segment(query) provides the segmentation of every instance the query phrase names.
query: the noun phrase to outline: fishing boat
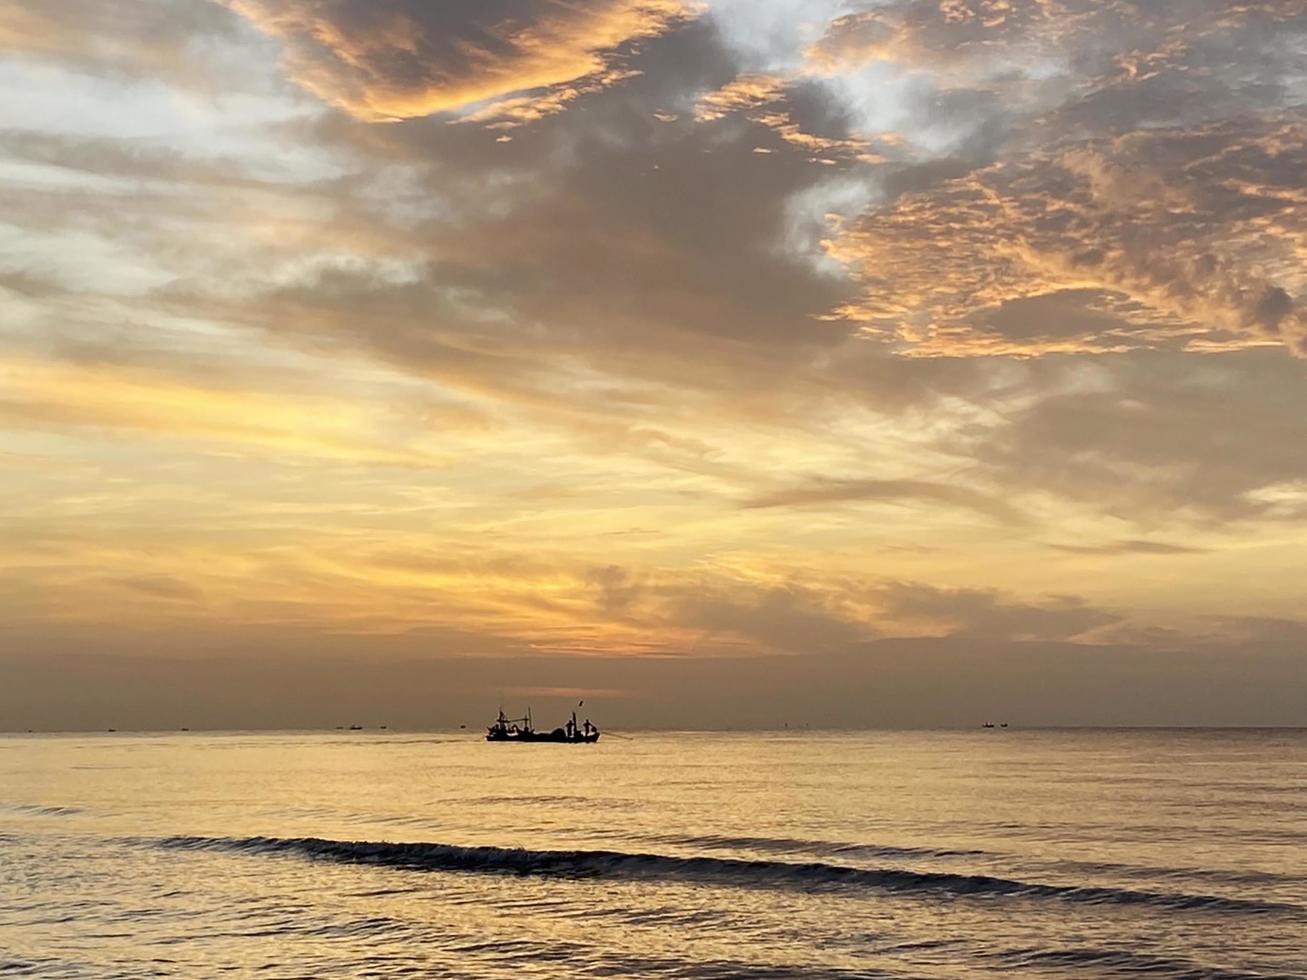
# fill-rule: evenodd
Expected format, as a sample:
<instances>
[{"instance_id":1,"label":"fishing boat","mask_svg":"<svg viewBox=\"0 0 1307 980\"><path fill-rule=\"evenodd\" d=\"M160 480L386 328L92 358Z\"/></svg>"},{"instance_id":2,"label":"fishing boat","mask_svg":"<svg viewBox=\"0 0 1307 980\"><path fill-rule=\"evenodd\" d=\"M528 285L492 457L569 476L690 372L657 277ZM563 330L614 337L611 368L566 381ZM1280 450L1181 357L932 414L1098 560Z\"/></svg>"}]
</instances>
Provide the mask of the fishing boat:
<instances>
[{"instance_id":1,"label":"fishing boat","mask_svg":"<svg viewBox=\"0 0 1307 980\"><path fill-rule=\"evenodd\" d=\"M524 718L508 719L501 707L497 719L487 730L486 740L492 742L539 742L577 744L598 742L600 730L587 719L579 725L574 711L565 726L546 732L534 731L529 708Z\"/></svg>"}]
</instances>

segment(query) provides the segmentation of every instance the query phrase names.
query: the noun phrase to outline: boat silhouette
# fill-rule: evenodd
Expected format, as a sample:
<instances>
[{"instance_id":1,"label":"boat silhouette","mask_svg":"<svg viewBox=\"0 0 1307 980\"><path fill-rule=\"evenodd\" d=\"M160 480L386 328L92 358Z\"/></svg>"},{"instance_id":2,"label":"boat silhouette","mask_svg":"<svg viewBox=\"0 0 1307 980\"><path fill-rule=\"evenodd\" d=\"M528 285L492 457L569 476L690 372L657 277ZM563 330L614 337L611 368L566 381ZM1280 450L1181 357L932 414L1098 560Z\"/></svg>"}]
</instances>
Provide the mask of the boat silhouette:
<instances>
[{"instance_id":1,"label":"boat silhouette","mask_svg":"<svg viewBox=\"0 0 1307 980\"><path fill-rule=\"evenodd\" d=\"M487 730L486 740L492 742L536 742L578 744L598 742L600 730L587 719L582 724L578 724L575 711L564 726L545 732L536 731L533 727L529 708L523 718L509 719L501 708L496 720Z\"/></svg>"}]
</instances>

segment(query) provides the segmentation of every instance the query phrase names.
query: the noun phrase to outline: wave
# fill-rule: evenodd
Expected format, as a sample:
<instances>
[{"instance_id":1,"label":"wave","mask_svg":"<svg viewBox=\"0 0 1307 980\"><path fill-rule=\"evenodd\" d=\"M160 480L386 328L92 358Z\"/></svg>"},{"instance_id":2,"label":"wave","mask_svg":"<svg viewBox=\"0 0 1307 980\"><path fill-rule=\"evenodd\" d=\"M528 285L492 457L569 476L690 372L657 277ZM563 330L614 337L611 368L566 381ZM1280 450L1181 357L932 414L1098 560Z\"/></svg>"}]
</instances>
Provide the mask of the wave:
<instances>
[{"instance_id":1,"label":"wave","mask_svg":"<svg viewBox=\"0 0 1307 980\"><path fill-rule=\"evenodd\" d=\"M1307 880L1307 876L1253 869L1235 869L1196 867L1165 867L1107 862L1097 862L1066 860L1050 861L1046 866L1059 871L1096 875L1110 875L1138 880L1172 880L1201 879L1226 884L1259 886L1300 885Z\"/></svg>"},{"instance_id":2,"label":"wave","mask_svg":"<svg viewBox=\"0 0 1307 980\"><path fill-rule=\"evenodd\" d=\"M584 796L570 795L502 795L500 796L485 796L473 798L465 802L481 805L498 805L503 804L528 805L581 804L592 808L597 802L602 803L611 801ZM610 802L625 804L630 801L622 800L614 800Z\"/></svg>"},{"instance_id":3,"label":"wave","mask_svg":"<svg viewBox=\"0 0 1307 980\"><path fill-rule=\"evenodd\" d=\"M1128 950L1087 947L1037 948L1005 950L987 954L987 958L998 960L1015 967L1058 966L1087 968L1104 977L1146 975L1184 978L1184 980L1302 980L1294 975L1240 972L1200 964L1188 959Z\"/></svg>"},{"instance_id":4,"label":"wave","mask_svg":"<svg viewBox=\"0 0 1307 980\"><path fill-rule=\"evenodd\" d=\"M1307 908L1298 905L1214 895L1158 892L1095 886L1054 885L983 875L899 869L867 869L817 862L799 863L719 857L685 857L601 850L541 850L428 843L400 843L264 837L236 838L172 837L153 842L168 848L263 853L288 853L335 861L380 865L411 870L496 873L577 878L638 878L704 881L744 887L839 888L868 888L897 893L917 893L944 896L1006 896L1105 905L1142 905L1161 909L1287 916L1307 921Z\"/></svg>"},{"instance_id":5,"label":"wave","mask_svg":"<svg viewBox=\"0 0 1307 980\"><path fill-rule=\"evenodd\" d=\"M945 858L986 856L989 852L971 849L942 849L900 845L854 843L786 838L714 835L650 835L641 839L656 843L694 846L712 850L751 850L781 853L803 852L826 855L851 855L893 858Z\"/></svg>"},{"instance_id":6,"label":"wave","mask_svg":"<svg viewBox=\"0 0 1307 980\"><path fill-rule=\"evenodd\" d=\"M83 812L81 808L70 806L53 806L30 804L0 803L0 810L27 815L46 816L69 816L79 814Z\"/></svg>"}]
</instances>

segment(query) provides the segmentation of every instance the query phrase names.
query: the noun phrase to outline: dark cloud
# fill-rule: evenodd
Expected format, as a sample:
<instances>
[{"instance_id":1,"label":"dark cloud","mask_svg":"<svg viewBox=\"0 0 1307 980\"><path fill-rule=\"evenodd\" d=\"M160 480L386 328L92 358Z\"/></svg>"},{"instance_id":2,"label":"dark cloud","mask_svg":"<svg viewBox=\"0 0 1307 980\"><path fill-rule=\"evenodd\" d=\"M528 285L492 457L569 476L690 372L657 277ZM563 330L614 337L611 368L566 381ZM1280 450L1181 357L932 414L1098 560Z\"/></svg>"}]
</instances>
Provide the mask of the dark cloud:
<instances>
[{"instance_id":1,"label":"dark cloud","mask_svg":"<svg viewBox=\"0 0 1307 980\"><path fill-rule=\"evenodd\" d=\"M596 590L598 611L619 621L657 631L698 632L683 652L704 656L727 652L737 654L851 652L878 637L925 635L1015 641L1097 642L1098 634L1126 624L1123 616L1074 596L1052 595L1030 601L993 589L941 588L918 582L894 581L880 582L825 576L773 581L700 573L678 576L639 574L617 565L591 569L584 578Z\"/></svg>"},{"instance_id":2,"label":"dark cloud","mask_svg":"<svg viewBox=\"0 0 1307 980\"><path fill-rule=\"evenodd\" d=\"M541 120L503 144L477 127L409 123L380 128L332 121L330 135L379 161L411 161L429 201L450 202L433 217L396 223L376 213L363 198L365 181L343 185L338 222L349 222L357 236L379 235L421 259L399 280L367 266L325 267L292 284L271 286L234 307L225 297L205 297L226 317L264 326L283 338L326 338L381 355L408 370L486 394L564 405L593 398L593 389L573 388L578 375L594 371L612 379L602 403L588 406L613 416L666 413L667 405L650 403L648 385L667 385L781 416L788 392L827 386L830 360L850 340L850 324L820 318L823 312L853 298L853 286L787 244L793 221L788 201L825 179L825 168L812 166L808 149L785 144L769 155L755 155L756 134L747 122L658 121L653 113L730 79L730 59L707 26L695 24L650 42L633 64L643 72L619 88L586 96L575 111ZM200 300L181 282L170 288L169 301L185 305Z\"/></svg>"},{"instance_id":3,"label":"dark cloud","mask_svg":"<svg viewBox=\"0 0 1307 980\"><path fill-rule=\"evenodd\" d=\"M1121 622L1123 617L1071 596L1055 596L1039 602L1024 602L995 590L945 589L919 583L899 582L867 587L852 586L851 591L819 589L793 584L752 590L703 587L685 591L672 607L675 622L684 625L745 638L757 649L803 653L853 649L876 637L917 633L1011 641L1076 641Z\"/></svg>"},{"instance_id":4,"label":"dark cloud","mask_svg":"<svg viewBox=\"0 0 1307 980\"><path fill-rule=\"evenodd\" d=\"M1053 549L1067 553L1093 555L1144 555L1167 556L1205 554L1209 549L1160 541L1141 539L1127 539L1099 544L1056 544L1050 545Z\"/></svg>"},{"instance_id":5,"label":"dark cloud","mask_svg":"<svg viewBox=\"0 0 1307 980\"><path fill-rule=\"evenodd\" d=\"M921 480L843 479L819 479L800 485L763 493L745 501L742 506L749 508L801 507L815 505L833 505L863 502L905 504L949 505L971 511L1005 524L1020 523L1022 519L1018 511L1003 501L962 485Z\"/></svg>"},{"instance_id":6,"label":"dark cloud","mask_svg":"<svg viewBox=\"0 0 1307 980\"><path fill-rule=\"evenodd\" d=\"M45 299L65 294L65 288L50 279L23 270L6 270L0 273L0 288L18 296L29 299Z\"/></svg>"},{"instance_id":7,"label":"dark cloud","mask_svg":"<svg viewBox=\"0 0 1307 980\"><path fill-rule=\"evenodd\" d=\"M994 590L938 588L922 583L891 583L878 589L885 615L895 620L921 623L944 635L1020 641L1071 641L1122 621L1120 615L1091 605L1075 596L1053 596L1040 603L1021 602Z\"/></svg>"},{"instance_id":8,"label":"dark cloud","mask_svg":"<svg viewBox=\"0 0 1307 980\"><path fill-rule=\"evenodd\" d=\"M862 618L844 606L839 598L795 583L754 589L701 587L680 589L669 609L672 621L682 626L704 631L698 642L707 650L716 645L714 641L737 639L738 652L755 654L762 651L776 651L800 654L846 649L851 645L866 642L880 632L869 618Z\"/></svg>"},{"instance_id":9,"label":"dark cloud","mask_svg":"<svg viewBox=\"0 0 1307 980\"><path fill-rule=\"evenodd\" d=\"M1083 290L1067 289L1045 294L1018 297L1004 301L994 310L983 317L977 327L1014 340L1047 341L1060 337L1105 338L1133 332L1133 326L1126 317L1113 315L1102 310L1115 299L1098 290Z\"/></svg>"},{"instance_id":10,"label":"dark cloud","mask_svg":"<svg viewBox=\"0 0 1307 980\"><path fill-rule=\"evenodd\" d=\"M185 581L169 576L131 576L117 580L118 584L137 592L150 596L169 600L196 601L202 598L202 593Z\"/></svg>"},{"instance_id":11,"label":"dark cloud","mask_svg":"<svg viewBox=\"0 0 1307 980\"><path fill-rule=\"evenodd\" d=\"M617 565L607 565L591 569L585 576L587 581L597 587L600 592L600 603L605 612L619 612L627 608L642 592L642 584L626 569Z\"/></svg>"},{"instance_id":12,"label":"dark cloud","mask_svg":"<svg viewBox=\"0 0 1307 980\"><path fill-rule=\"evenodd\" d=\"M1196 365L1184 353L1140 355L1099 362L1093 383L1079 390L1064 390L1084 365L1065 364L1045 374L1035 388L1043 391L966 451L995 469L994 477L1003 484L1042 489L1122 517L1151 521L1221 522L1236 519L1299 519L1307 510L1307 416L1302 412L1300 394L1307 379L1307 366L1271 351L1208 356Z\"/></svg>"}]
</instances>

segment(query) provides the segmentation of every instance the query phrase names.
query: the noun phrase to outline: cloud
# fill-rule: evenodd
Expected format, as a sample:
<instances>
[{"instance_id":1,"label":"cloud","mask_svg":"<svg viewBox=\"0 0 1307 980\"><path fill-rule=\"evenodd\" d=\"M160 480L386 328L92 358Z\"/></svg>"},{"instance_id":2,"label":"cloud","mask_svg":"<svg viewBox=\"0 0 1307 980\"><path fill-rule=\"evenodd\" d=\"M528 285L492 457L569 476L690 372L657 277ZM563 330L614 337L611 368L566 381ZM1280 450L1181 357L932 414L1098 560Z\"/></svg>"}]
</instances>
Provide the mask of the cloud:
<instances>
[{"instance_id":1,"label":"cloud","mask_svg":"<svg viewBox=\"0 0 1307 980\"><path fill-rule=\"evenodd\" d=\"M1098 544L1056 544L1050 545L1053 549L1074 554L1099 555L1147 555L1168 556L1202 554L1209 549L1160 541L1140 539L1128 539Z\"/></svg>"},{"instance_id":2,"label":"cloud","mask_svg":"<svg viewBox=\"0 0 1307 980\"><path fill-rule=\"evenodd\" d=\"M167 576L132 576L118 579L118 583L132 590L151 596L169 600L196 601L202 598L201 592L183 580Z\"/></svg>"},{"instance_id":3,"label":"cloud","mask_svg":"<svg viewBox=\"0 0 1307 980\"><path fill-rule=\"evenodd\" d=\"M284 43L286 72L300 85L330 104L368 121L399 119L453 111L528 91L599 83L620 77L611 73L619 50L630 42L662 33L693 10L681 0L457 0L433 4L414 0L290 0L223 0L229 7Z\"/></svg>"},{"instance_id":4,"label":"cloud","mask_svg":"<svg viewBox=\"0 0 1307 980\"><path fill-rule=\"evenodd\" d=\"M800 485L761 494L745 501L742 506L749 508L799 507L867 502L881 502L907 505L918 504L953 506L978 513L1003 523L1021 523L1019 512L1004 502L965 486L920 480L850 479L819 479Z\"/></svg>"},{"instance_id":5,"label":"cloud","mask_svg":"<svg viewBox=\"0 0 1307 980\"><path fill-rule=\"evenodd\" d=\"M722 87L702 94L694 105L694 119L701 124L716 123L739 115L768 131L769 143L777 139L809 154L810 161L828 164L876 163L881 160L868 140L851 134L845 114L825 90L798 76L761 73L742 73ZM769 146L756 146L753 152L770 153L774 149Z\"/></svg>"},{"instance_id":6,"label":"cloud","mask_svg":"<svg viewBox=\"0 0 1307 980\"><path fill-rule=\"evenodd\" d=\"M991 472L997 483L1052 493L1064 499L1084 502L1102 512L1156 526L1158 522L1211 524L1239 520L1297 520L1307 511L1307 499L1299 488L1307 479L1307 423L1296 396L1307 377L1305 365L1274 351L1248 351L1190 362L1193 355L1171 352L1111 359L1089 370L1074 364L1050 364L1000 423L968 443L964 450Z\"/></svg>"},{"instance_id":7,"label":"cloud","mask_svg":"<svg viewBox=\"0 0 1307 980\"><path fill-rule=\"evenodd\" d=\"M198 617L376 638L424 632L451 654L859 655L895 636L953 637L957 644L1153 645L1189 642L1133 606L1292 608L1292 588L1215 596L1210 577L1291 582L1295 525L1307 512L1302 366L1279 348L1302 349L1307 274L1301 4L1059 2L711 3L532 3L146 0L118 17L82 0L9 6L3 76L15 90L0 119L4 395L0 408L13 478L4 575L11 604L49 631L72 604L90 621ZM203 603L157 602L176 581L198 590ZM224 79L214 99L195 98L197 84ZM1247 532L1260 547L1226 546Z\"/></svg>"},{"instance_id":8,"label":"cloud","mask_svg":"<svg viewBox=\"0 0 1307 980\"><path fill-rule=\"evenodd\" d=\"M1095 78L1114 71L1127 81L1149 81L1160 76L1171 61L1192 57L1203 64L1215 83L1260 82L1278 69L1266 63L1238 66L1211 56L1236 49L1242 37L1260 42L1274 60L1289 54L1293 45L1285 37L1304 26L1304 12L1297 0L1269 0L1232 6L1223 0L1187 0L1163 6L1126 0L1036 0L1018 5L1005 0L888 0L833 18L820 38L808 48L809 60L817 66L830 65L846 71L869 61L882 60L945 73L952 85L1012 84L1036 77L1046 82L1073 75ZM1176 38L1175 27L1184 26L1183 38Z\"/></svg>"},{"instance_id":9,"label":"cloud","mask_svg":"<svg viewBox=\"0 0 1307 980\"><path fill-rule=\"evenodd\" d=\"M328 459L400 466L435 467L448 463L448 456L420 436L415 446L375 435L381 424L365 410L304 392L296 399L284 391L280 397L258 390L204 386L140 370L51 364L40 361L0 359L0 379L5 380L5 394L0 399L0 423L12 430L127 430L155 439L180 438L274 456Z\"/></svg>"},{"instance_id":10,"label":"cloud","mask_svg":"<svg viewBox=\"0 0 1307 980\"><path fill-rule=\"evenodd\" d=\"M1079 142L1046 148L1027 158L1002 162L904 198L848 224L831 249L865 282L865 299L843 312L876 334L890 337L916 356L1022 354L1186 346L1195 349L1282 343L1298 354L1307 350L1307 317L1296 297L1307 288L1301 257L1307 226L1290 171L1307 163L1301 151L1307 124L1231 122L1200 129L1154 130L1091 147Z\"/></svg>"},{"instance_id":11,"label":"cloud","mask_svg":"<svg viewBox=\"0 0 1307 980\"><path fill-rule=\"evenodd\" d=\"M1010 641L1097 642L1100 633L1125 624L1124 616L1075 596L1052 595L1031 601L994 589L945 588L914 581L870 581L794 569L784 572L750 569L699 571L676 576L650 569L638 574L621 566L606 566L587 573L587 583L596 589L598 610L644 629L682 638L686 651L701 656L728 654L854 652L879 637L947 636Z\"/></svg>"},{"instance_id":12,"label":"cloud","mask_svg":"<svg viewBox=\"0 0 1307 980\"><path fill-rule=\"evenodd\" d=\"M994 590L941 588L918 583L890 583L878 592L886 619L951 636L1022 641L1071 641L1088 639L1093 632L1121 622L1121 615L1091 605L1081 598L1072 596L1054 596L1037 603L1021 602Z\"/></svg>"},{"instance_id":13,"label":"cloud","mask_svg":"<svg viewBox=\"0 0 1307 980\"><path fill-rule=\"evenodd\" d=\"M879 632L870 620L862 619L838 597L791 582L758 588L713 586L706 583L698 587L680 589L668 611L674 622L688 629L703 631L695 640L696 648L706 653L715 648L712 641L725 640L725 649L730 651L732 638L744 641L734 647L738 653L783 652L803 654L843 649L873 639Z\"/></svg>"},{"instance_id":14,"label":"cloud","mask_svg":"<svg viewBox=\"0 0 1307 980\"><path fill-rule=\"evenodd\" d=\"M62 61L103 75L161 78L177 83L194 82L213 50L202 50L219 40L234 40L236 20L218 5L177 0L141 0L116 9L94 0L46 0L38 5L18 0L0 0L0 50Z\"/></svg>"},{"instance_id":15,"label":"cloud","mask_svg":"<svg viewBox=\"0 0 1307 980\"><path fill-rule=\"evenodd\" d=\"M913 356L1014 356L1177 347L1206 351L1273 343L1307 353L1304 199L1299 182L1307 127L1299 50L1307 31L1307 16L1296 3L1231 5L1196 0L1183 6L1118 3L1012 4L897 2L836 21L812 53L814 64L891 61L921 74L923 119L908 129L906 147L877 174L882 199L861 216L841 222L828 247L864 285L864 298L839 312ZM941 105L963 99L970 114L939 128Z\"/></svg>"},{"instance_id":16,"label":"cloud","mask_svg":"<svg viewBox=\"0 0 1307 980\"><path fill-rule=\"evenodd\" d=\"M621 89L587 95L584 108L539 119L504 145L469 127L410 123L381 128L334 123L332 131L378 166L406 161L414 197L432 210L417 221L390 217L345 185L339 221L313 232L356 236L377 252L408 256L403 275L391 275L381 260L300 262L299 274L261 283L235 299L180 281L168 291L171 303L206 308L210 316L265 329L282 341L311 345L324 340L381 357L396 368L469 393L536 407L543 417L582 412L581 424L612 426L638 420L642 432L669 430L659 394L669 387L715 402L714 411L785 412L784 403L751 390L829 386L824 365L850 339L851 327L818 315L854 296L850 284L789 245L791 198L821 180L807 150L788 146L763 158L753 153L757 135L742 126L658 122L653 112L734 76L733 68L708 28L695 24L649 43L632 66L642 72ZM694 440L644 440L661 453Z\"/></svg>"},{"instance_id":17,"label":"cloud","mask_svg":"<svg viewBox=\"0 0 1307 980\"><path fill-rule=\"evenodd\" d=\"M610 565L593 568L585 574L586 580L599 588L601 593L601 605L605 611L620 611L629 607L639 596L642 590L642 584L634 578L628 570L618 565Z\"/></svg>"},{"instance_id":18,"label":"cloud","mask_svg":"<svg viewBox=\"0 0 1307 980\"><path fill-rule=\"evenodd\" d=\"M719 120L734 112L745 110L755 110L783 98L787 80L780 76L761 74L742 74L728 84L701 96L695 105L694 116L698 122L709 122Z\"/></svg>"},{"instance_id":19,"label":"cloud","mask_svg":"<svg viewBox=\"0 0 1307 980\"><path fill-rule=\"evenodd\" d=\"M11 128L0 130L0 152L10 159L31 166L48 168L70 174L94 175L102 188L116 179L135 181L142 185L195 185L213 193L226 189L271 189L272 182L255 176L246 162L227 154L211 157L188 153L173 147L144 144L139 141Z\"/></svg>"}]
</instances>

